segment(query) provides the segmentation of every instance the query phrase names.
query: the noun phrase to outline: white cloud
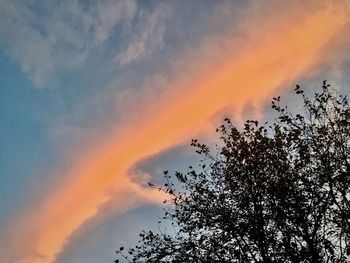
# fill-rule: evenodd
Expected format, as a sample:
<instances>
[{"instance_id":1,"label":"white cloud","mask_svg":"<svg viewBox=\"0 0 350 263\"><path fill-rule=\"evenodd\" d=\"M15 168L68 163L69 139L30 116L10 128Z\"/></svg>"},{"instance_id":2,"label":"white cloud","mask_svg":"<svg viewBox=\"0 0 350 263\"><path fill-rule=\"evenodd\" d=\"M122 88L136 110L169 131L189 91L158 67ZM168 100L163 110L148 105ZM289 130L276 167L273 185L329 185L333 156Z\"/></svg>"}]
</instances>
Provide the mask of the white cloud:
<instances>
[{"instance_id":1,"label":"white cloud","mask_svg":"<svg viewBox=\"0 0 350 263\"><path fill-rule=\"evenodd\" d=\"M104 3L98 2L96 8L96 19L94 25L96 32L96 39L99 44L103 43L109 36L110 32L112 31L116 24L117 24L124 18L129 21L135 16L137 8L135 1L109 1L108 4Z\"/></svg>"},{"instance_id":2,"label":"white cloud","mask_svg":"<svg viewBox=\"0 0 350 263\"><path fill-rule=\"evenodd\" d=\"M44 85L47 78L50 77L55 69L55 65L53 60L51 59L52 55L52 49L49 40L43 37L36 31L29 27L25 27L18 30L16 34L22 41L13 41L11 48L12 54L16 60L20 61L21 67L24 73L28 73L31 77L33 81L36 86L40 87Z\"/></svg>"},{"instance_id":3,"label":"white cloud","mask_svg":"<svg viewBox=\"0 0 350 263\"><path fill-rule=\"evenodd\" d=\"M139 27L136 31L131 37L131 40L127 48L116 54L114 59L122 66L131 63L135 61L144 59L145 57L150 55L157 50L162 49L163 45L165 32L166 28L166 21L170 15L170 9L168 5L161 5L150 13L144 10L140 10L140 23Z\"/></svg>"},{"instance_id":4,"label":"white cloud","mask_svg":"<svg viewBox=\"0 0 350 263\"><path fill-rule=\"evenodd\" d=\"M93 54L97 49L102 47L112 34L116 26L121 24L130 25L137 11L137 5L133 0L115 1L109 0L92 2L89 4L77 0L50 2L42 2L27 0L5 0L0 2L0 43L4 44L6 50L21 66L22 71L28 74L37 87L44 87L60 70L78 66L83 64L87 58Z\"/></svg>"}]
</instances>

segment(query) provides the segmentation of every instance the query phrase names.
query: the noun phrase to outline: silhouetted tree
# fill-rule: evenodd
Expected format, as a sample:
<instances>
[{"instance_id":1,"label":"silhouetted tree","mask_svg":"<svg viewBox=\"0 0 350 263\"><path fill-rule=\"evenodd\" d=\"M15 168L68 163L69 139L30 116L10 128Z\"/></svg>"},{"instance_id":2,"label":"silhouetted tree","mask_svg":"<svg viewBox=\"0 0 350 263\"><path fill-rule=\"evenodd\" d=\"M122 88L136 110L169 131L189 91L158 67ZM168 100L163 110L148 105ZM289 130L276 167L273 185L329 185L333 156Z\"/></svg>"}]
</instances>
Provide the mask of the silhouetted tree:
<instances>
[{"instance_id":1,"label":"silhouetted tree","mask_svg":"<svg viewBox=\"0 0 350 263\"><path fill-rule=\"evenodd\" d=\"M192 144L198 153L204 156L200 170L189 167L188 172L174 174L182 187L176 186L171 181L171 177L165 172L166 184L160 189L170 195L169 205L165 209L164 220L170 220L174 231L142 232L137 246L123 253L123 248L117 251L119 260L130 262L248 262L294 262L347 262L350 251L350 108L346 97L331 91L325 80L321 92L310 99L298 85L295 90L302 98L304 113L291 114L286 107L280 105L280 98L273 98L272 107L279 113L275 123L261 125L256 121L247 121L242 130L237 129L228 118L218 130L223 143L214 156L207 145L192 140Z\"/></svg>"}]
</instances>

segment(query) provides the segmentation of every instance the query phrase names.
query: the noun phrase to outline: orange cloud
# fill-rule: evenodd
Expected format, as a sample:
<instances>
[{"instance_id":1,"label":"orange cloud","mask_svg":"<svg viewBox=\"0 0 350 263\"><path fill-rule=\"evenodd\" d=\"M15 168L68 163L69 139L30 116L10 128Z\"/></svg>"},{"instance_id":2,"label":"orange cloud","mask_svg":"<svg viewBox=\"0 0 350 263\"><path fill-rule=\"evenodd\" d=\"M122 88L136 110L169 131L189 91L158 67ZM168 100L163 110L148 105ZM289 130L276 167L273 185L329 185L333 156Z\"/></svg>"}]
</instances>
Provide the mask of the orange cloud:
<instances>
[{"instance_id":1,"label":"orange cloud","mask_svg":"<svg viewBox=\"0 0 350 263\"><path fill-rule=\"evenodd\" d=\"M20 256L19 262L28 263L52 262L66 244L69 236L87 220L98 213L99 206L111 198L111 193L117 193L120 199L116 205L123 210L128 199L136 199L140 201L158 202L164 198L160 193L145 189L130 180L126 175L128 169L139 160L190 138L207 125L207 120L216 112L229 104L240 110L248 102L262 103L280 86L287 83L306 70L320 62L320 53L341 30L346 20L344 16L334 11L324 10L321 12L310 14L305 20L277 21L284 24L278 32L271 33L268 39L259 39L253 48L236 50L233 46L230 54L241 54L232 62L229 57L222 58L220 69L214 68L209 64L200 67L199 74L180 83L174 83L174 87L165 95L150 102L149 108L142 111L139 119L125 125L123 129L111 135L105 144L93 149L79 160L77 164L69 173L68 179L53 192L38 209L33 210L33 214L23 219L21 224L24 228L19 239L28 243L23 245L15 244L17 249L14 253Z\"/></svg>"}]
</instances>

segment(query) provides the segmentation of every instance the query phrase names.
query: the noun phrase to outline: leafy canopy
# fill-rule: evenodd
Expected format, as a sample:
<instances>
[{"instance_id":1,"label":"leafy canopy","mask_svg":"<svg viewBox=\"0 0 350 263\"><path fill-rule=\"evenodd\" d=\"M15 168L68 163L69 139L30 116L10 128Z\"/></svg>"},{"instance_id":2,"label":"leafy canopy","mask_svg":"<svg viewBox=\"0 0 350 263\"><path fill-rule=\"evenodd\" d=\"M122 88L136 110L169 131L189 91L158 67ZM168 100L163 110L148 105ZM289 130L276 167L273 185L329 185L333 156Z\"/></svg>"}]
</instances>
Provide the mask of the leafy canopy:
<instances>
[{"instance_id":1,"label":"leafy canopy","mask_svg":"<svg viewBox=\"0 0 350 263\"><path fill-rule=\"evenodd\" d=\"M163 220L169 220L173 227L171 232L160 228L159 232L142 232L137 246L124 252L124 247L117 251L120 260L128 262L211 262L262 262L266 263L279 262L292 263L309 262L347 262L350 251L350 108L346 97L338 94L330 89L325 80L321 92L315 94L311 100L298 85L295 90L302 100L304 112L291 114L286 107L280 105L280 97L273 99L272 108L276 110L278 116L275 123L261 125L256 121L247 121L241 131L235 127L229 119L225 119L225 123L217 129L223 143L214 156L208 146L193 139L192 144L204 160L200 172L190 166L187 173L176 172L177 186L171 181L172 177L165 172L166 184L159 189L168 193L170 206L166 206Z\"/></svg>"}]
</instances>

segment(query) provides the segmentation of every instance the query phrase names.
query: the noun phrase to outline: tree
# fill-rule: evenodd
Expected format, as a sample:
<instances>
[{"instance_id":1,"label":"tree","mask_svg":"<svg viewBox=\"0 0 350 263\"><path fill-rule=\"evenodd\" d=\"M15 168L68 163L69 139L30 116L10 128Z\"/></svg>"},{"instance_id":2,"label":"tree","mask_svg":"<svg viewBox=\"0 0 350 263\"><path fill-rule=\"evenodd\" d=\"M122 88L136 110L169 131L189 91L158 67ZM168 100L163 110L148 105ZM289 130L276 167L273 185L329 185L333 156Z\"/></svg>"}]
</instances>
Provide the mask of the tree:
<instances>
[{"instance_id":1,"label":"tree","mask_svg":"<svg viewBox=\"0 0 350 263\"><path fill-rule=\"evenodd\" d=\"M222 140L222 145L216 149L216 154L212 153L208 146L193 139L192 144L203 157L200 170L190 167L186 173L176 172L177 185L171 181L172 177L165 171L166 184L159 189L170 195L163 219L171 221L174 231L142 232L137 246L123 253L123 248L117 251L120 260L131 262L255 262L271 263L276 262L309 263L328 262L348 262L350 253L350 109L347 98L330 89L328 84L324 80L322 90L310 99L298 85L295 90L302 100L304 112L293 115L286 107L280 105L280 97L273 99L272 108L276 110L278 116L272 126L267 123L261 125L256 121L247 121L241 130L236 128L228 118L217 130Z\"/></svg>"}]
</instances>

